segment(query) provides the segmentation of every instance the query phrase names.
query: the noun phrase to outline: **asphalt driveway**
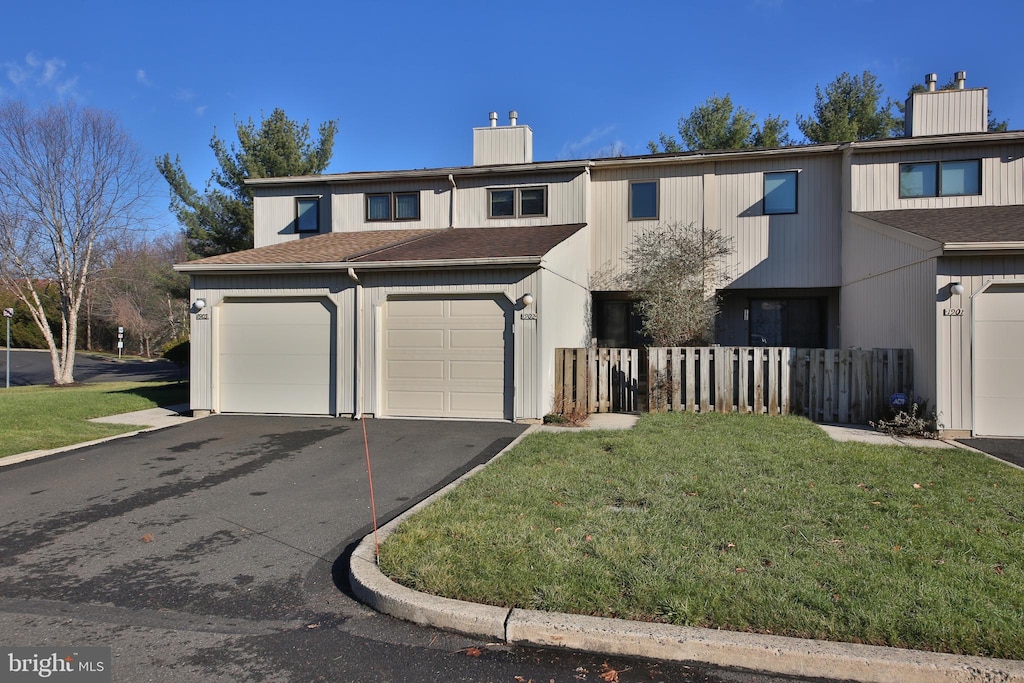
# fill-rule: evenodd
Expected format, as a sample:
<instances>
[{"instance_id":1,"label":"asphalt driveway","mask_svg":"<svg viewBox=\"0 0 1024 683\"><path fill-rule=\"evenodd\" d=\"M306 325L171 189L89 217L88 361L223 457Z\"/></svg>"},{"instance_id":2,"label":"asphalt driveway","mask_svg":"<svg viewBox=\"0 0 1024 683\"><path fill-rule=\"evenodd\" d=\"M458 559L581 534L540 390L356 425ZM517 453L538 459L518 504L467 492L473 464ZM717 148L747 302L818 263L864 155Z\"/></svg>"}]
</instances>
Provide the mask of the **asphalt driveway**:
<instances>
[{"instance_id":1,"label":"asphalt driveway","mask_svg":"<svg viewBox=\"0 0 1024 683\"><path fill-rule=\"evenodd\" d=\"M187 378L187 371L164 359L142 360L133 358L120 359L78 350L75 361L75 380L79 382L147 381L172 381ZM10 386L48 385L53 383L53 373L49 352L41 350L12 349L10 353ZM5 385L7 370L7 352L4 348L0 353L0 389Z\"/></svg>"},{"instance_id":2,"label":"asphalt driveway","mask_svg":"<svg viewBox=\"0 0 1024 683\"><path fill-rule=\"evenodd\" d=\"M217 416L0 469L0 631L4 645L112 647L114 681L266 681L591 681L610 668L622 673L619 681L768 682L776 678L700 665L671 664L489 644L391 619L351 599L347 582L347 555L372 527L361 424L347 419ZM503 423L367 420L378 516L384 522L499 451L525 428Z\"/></svg>"},{"instance_id":3,"label":"asphalt driveway","mask_svg":"<svg viewBox=\"0 0 1024 683\"><path fill-rule=\"evenodd\" d=\"M1017 466L1024 468L1024 439L1010 438L967 438L958 440L959 442Z\"/></svg>"}]
</instances>

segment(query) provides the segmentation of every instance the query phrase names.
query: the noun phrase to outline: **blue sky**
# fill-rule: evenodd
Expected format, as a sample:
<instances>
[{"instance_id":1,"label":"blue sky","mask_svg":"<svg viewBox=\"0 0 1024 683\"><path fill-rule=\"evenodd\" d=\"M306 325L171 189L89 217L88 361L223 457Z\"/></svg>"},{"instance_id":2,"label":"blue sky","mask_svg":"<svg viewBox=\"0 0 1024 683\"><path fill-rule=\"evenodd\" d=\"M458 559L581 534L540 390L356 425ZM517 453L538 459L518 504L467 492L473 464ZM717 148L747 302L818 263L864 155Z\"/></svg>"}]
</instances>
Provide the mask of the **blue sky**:
<instances>
[{"instance_id":1,"label":"blue sky","mask_svg":"<svg viewBox=\"0 0 1024 683\"><path fill-rule=\"evenodd\" d=\"M38 107L67 98L116 113L147 155L178 154L193 184L203 186L215 164L208 142L215 129L225 139L234 140L233 122L283 108L290 117L312 123L337 118L340 127L329 172L467 165L472 161L471 128L488 125L487 112L496 110L503 125L511 108L533 129L535 160L583 158L615 143L636 155L661 131L674 133L677 119L712 94L726 95L762 117L771 113L788 119L797 138L796 115L812 113L815 84L825 85L842 71L876 73L888 96L899 99L928 72L938 72L941 85L958 69L968 71L967 87L988 86L991 109L1013 129L1024 129L1024 51L1020 46L1024 2L995 0L977 4L948 1L723 0L703 3L588 0L584 2L339 1L330 3L238 2L98 2L7 3L0 29L0 98L18 98ZM157 213L166 210L166 187L158 181ZM163 214L153 227L174 227L174 219Z\"/></svg>"}]
</instances>

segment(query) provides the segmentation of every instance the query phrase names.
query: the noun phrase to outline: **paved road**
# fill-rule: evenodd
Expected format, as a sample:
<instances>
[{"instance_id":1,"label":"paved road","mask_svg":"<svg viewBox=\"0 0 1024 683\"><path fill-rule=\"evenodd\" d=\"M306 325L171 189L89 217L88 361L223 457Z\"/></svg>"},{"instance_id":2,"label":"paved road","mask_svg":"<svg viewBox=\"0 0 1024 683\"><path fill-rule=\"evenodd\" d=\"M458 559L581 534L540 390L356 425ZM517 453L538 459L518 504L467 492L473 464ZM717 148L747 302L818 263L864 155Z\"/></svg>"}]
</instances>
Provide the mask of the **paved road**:
<instances>
[{"instance_id":1,"label":"paved road","mask_svg":"<svg viewBox=\"0 0 1024 683\"><path fill-rule=\"evenodd\" d=\"M0 469L0 628L5 645L112 645L116 681L517 681L598 681L605 664L621 672L618 681L688 681L765 683L779 679L710 668L492 645L398 621L369 610L347 595L347 556L371 526L361 425L346 419L216 416L195 422ZM500 449L524 428L516 425L448 422L369 420L368 428L379 517L387 520ZM466 654L471 645L480 648L479 657Z\"/></svg>"},{"instance_id":2,"label":"paved road","mask_svg":"<svg viewBox=\"0 0 1024 683\"><path fill-rule=\"evenodd\" d=\"M76 354L75 369L75 380L81 382L176 380L182 375L179 368L171 362L161 359L151 361L125 360L90 354L81 351ZM45 385L53 383L53 372L49 353L45 351L11 349L11 386ZM6 387L7 350L0 348L0 388Z\"/></svg>"}]
</instances>

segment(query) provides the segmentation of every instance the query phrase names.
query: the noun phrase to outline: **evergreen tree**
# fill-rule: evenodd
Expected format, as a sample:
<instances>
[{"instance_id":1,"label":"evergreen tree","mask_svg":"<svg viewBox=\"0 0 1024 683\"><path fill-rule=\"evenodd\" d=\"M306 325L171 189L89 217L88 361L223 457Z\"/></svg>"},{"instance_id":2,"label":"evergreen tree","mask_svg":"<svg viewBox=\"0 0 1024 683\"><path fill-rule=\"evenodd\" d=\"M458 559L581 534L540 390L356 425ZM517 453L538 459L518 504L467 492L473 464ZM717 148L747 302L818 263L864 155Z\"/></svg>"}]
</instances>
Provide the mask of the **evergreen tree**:
<instances>
[{"instance_id":1,"label":"evergreen tree","mask_svg":"<svg viewBox=\"0 0 1024 683\"><path fill-rule=\"evenodd\" d=\"M243 182L248 178L279 177L320 174L331 161L337 120L328 121L318 126L318 140L312 140L308 121L300 124L288 118L283 109L277 108L257 125L251 118L245 123L235 121L238 145L233 143L229 146L214 133L210 143L220 168L214 170L204 192L199 193L186 177L178 156L172 161L169 154L157 159L157 168L169 184L171 191L171 208L184 228L191 256L198 258L247 249L253 247L253 192Z\"/></svg>"},{"instance_id":2,"label":"evergreen tree","mask_svg":"<svg viewBox=\"0 0 1024 683\"><path fill-rule=\"evenodd\" d=\"M900 121L892 113L893 102L888 99L883 100L883 90L873 73L866 71L858 77L845 72L839 75L822 90L820 86L816 86L816 98L813 117L797 116L797 124L804 136L812 143L840 142L888 138L900 130Z\"/></svg>"},{"instance_id":3,"label":"evergreen tree","mask_svg":"<svg viewBox=\"0 0 1024 683\"><path fill-rule=\"evenodd\" d=\"M647 146L652 153L665 152L679 153L687 150L710 149L737 149L753 147L778 147L791 144L786 130L789 122L779 117L768 116L761 125L756 122L756 114L740 106L733 106L730 94L723 97L713 96L692 110L689 115L680 117L677 127L681 143L672 136L661 133L657 142L651 140Z\"/></svg>"}]
</instances>

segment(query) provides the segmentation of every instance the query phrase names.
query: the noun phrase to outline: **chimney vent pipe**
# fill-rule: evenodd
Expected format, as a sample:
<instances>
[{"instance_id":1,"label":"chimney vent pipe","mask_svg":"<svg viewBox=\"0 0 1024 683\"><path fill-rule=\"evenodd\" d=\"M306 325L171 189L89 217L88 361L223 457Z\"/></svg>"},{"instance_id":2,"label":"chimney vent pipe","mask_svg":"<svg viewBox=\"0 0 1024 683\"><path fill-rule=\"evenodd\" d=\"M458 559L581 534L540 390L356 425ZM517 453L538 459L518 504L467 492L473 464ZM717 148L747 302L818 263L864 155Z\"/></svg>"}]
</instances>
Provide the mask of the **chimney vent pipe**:
<instances>
[{"instance_id":1,"label":"chimney vent pipe","mask_svg":"<svg viewBox=\"0 0 1024 683\"><path fill-rule=\"evenodd\" d=\"M954 79L956 84L956 88L961 90L965 88L965 83L967 75L965 71L957 71L954 75Z\"/></svg>"},{"instance_id":2,"label":"chimney vent pipe","mask_svg":"<svg viewBox=\"0 0 1024 683\"><path fill-rule=\"evenodd\" d=\"M925 75L925 82L927 87L927 91L934 92L936 88L937 79L938 77L936 73L930 73Z\"/></svg>"},{"instance_id":3,"label":"chimney vent pipe","mask_svg":"<svg viewBox=\"0 0 1024 683\"><path fill-rule=\"evenodd\" d=\"M489 113L490 127L497 127L498 113L493 111Z\"/></svg>"},{"instance_id":4,"label":"chimney vent pipe","mask_svg":"<svg viewBox=\"0 0 1024 683\"><path fill-rule=\"evenodd\" d=\"M517 126L518 112L512 109L509 113L510 126Z\"/></svg>"}]
</instances>

